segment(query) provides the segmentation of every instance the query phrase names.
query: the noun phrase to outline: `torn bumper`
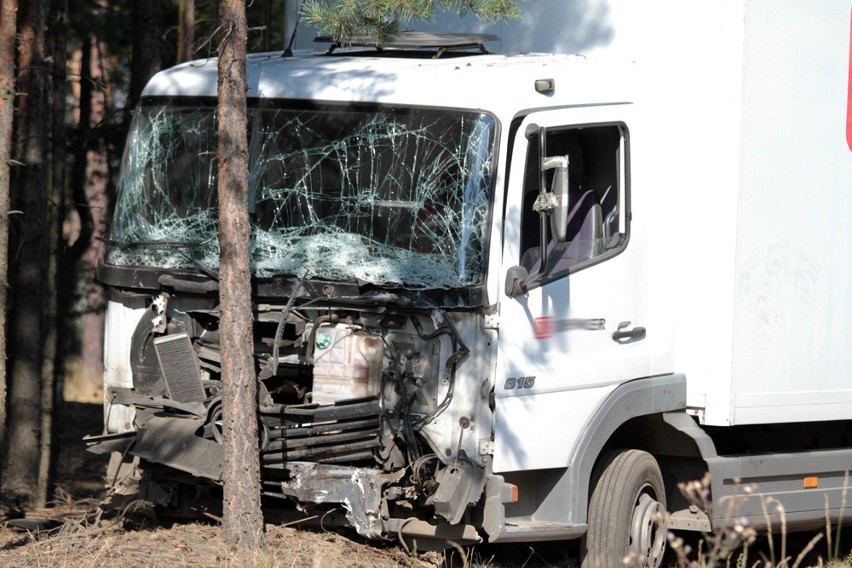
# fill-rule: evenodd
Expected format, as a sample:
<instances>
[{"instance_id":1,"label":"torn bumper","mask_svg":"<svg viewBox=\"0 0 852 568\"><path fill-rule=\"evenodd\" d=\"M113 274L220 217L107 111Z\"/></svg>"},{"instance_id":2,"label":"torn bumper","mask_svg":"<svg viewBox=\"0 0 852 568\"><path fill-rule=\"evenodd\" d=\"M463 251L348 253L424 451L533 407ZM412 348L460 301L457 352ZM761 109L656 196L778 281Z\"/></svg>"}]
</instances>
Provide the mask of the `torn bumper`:
<instances>
[{"instance_id":1,"label":"torn bumper","mask_svg":"<svg viewBox=\"0 0 852 568\"><path fill-rule=\"evenodd\" d=\"M347 519L358 533L367 538L379 538L383 535L382 516L382 493L385 485L399 481L404 474L404 470L392 473L384 473L368 469L311 463L293 462L285 466L291 476L289 480L281 483L282 493L303 503L328 504L341 504L347 511Z\"/></svg>"}]
</instances>

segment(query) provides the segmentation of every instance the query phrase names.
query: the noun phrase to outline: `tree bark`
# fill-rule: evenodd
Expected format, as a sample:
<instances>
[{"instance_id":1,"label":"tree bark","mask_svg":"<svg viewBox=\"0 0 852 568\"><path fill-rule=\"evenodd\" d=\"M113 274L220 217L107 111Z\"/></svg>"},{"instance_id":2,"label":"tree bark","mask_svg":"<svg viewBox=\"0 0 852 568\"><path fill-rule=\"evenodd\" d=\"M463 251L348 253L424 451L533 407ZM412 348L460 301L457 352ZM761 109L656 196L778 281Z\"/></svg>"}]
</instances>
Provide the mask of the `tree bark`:
<instances>
[{"instance_id":1,"label":"tree bark","mask_svg":"<svg viewBox=\"0 0 852 568\"><path fill-rule=\"evenodd\" d=\"M8 269L9 265L8 250L10 198L10 161L12 150L12 144L15 86L15 47L17 0L2 0L0 7L0 449L5 446L6 418L7 378L6 355L6 328Z\"/></svg>"},{"instance_id":2,"label":"tree bark","mask_svg":"<svg viewBox=\"0 0 852 568\"><path fill-rule=\"evenodd\" d=\"M193 59L195 17L195 4L194 0L180 0L179 11L178 36L177 59L178 63L188 61Z\"/></svg>"},{"instance_id":3,"label":"tree bark","mask_svg":"<svg viewBox=\"0 0 852 568\"><path fill-rule=\"evenodd\" d=\"M10 264L14 294L11 326L13 354L9 395L9 442L4 489L22 495L31 495L34 489L39 465L41 382L43 331L44 282L47 269L47 185L46 166L47 126L46 67L44 57L45 8L43 0L33 0L21 4L23 9L19 29L19 79L22 96L19 100L18 159L23 164L20 168L14 199L15 208L21 212L14 225L14 257Z\"/></svg>"},{"instance_id":4,"label":"tree bark","mask_svg":"<svg viewBox=\"0 0 852 568\"><path fill-rule=\"evenodd\" d=\"M91 231L88 247L82 256L85 302L83 317L81 394L85 400L101 400L103 395L103 354L106 296L104 288L96 279L97 266L105 257L105 247L103 240L108 235L109 187L110 175L106 143L101 135L88 137L85 155L85 199L91 224ZM105 87L109 81L103 61L102 46L96 37L91 35L85 48L89 54L89 67L83 70L84 76L88 76L98 88L88 91L90 98L88 124L81 124L81 131L95 132L94 127L105 119L108 107Z\"/></svg>"},{"instance_id":5,"label":"tree bark","mask_svg":"<svg viewBox=\"0 0 852 568\"><path fill-rule=\"evenodd\" d=\"M36 507L45 507L49 498L54 465L53 417L56 406L59 379L63 365L59 347L61 321L58 317L58 289L61 243L60 219L64 218L65 159L65 122L67 22L68 0L53 0L51 8L51 25L53 52L51 135L51 192L48 227L49 247L48 271L46 285L44 359L42 372L41 421L41 437L40 460L36 492Z\"/></svg>"},{"instance_id":6,"label":"tree bark","mask_svg":"<svg viewBox=\"0 0 852 568\"><path fill-rule=\"evenodd\" d=\"M251 301L251 279L249 255L250 233L248 210L248 167L246 97L247 82L245 61L247 32L244 0L219 0L219 19L223 37L219 47L218 126L218 184L219 206L220 286L224 437L224 479L223 530L226 543L254 551L264 545L264 527L260 504L260 471L257 414L257 382L254 364Z\"/></svg>"},{"instance_id":7,"label":"tree bark","mask_svg":"<svg viewBox=\"0 0 852 568\"><path fill-rule=\"evenodd\" d=\"M272 51L272 27L273 17L272 2L267 1L263 5L263 24L264 28L263 37L264 38L263 45L264 51Z\"/></svg>"},{"instance_id":8,"label":"tree bark","mask_svg":"<svg viewBox=\"0 0 852 568\"><path fill-rule=\"evenodd\" d=\"M134 31L132 41L132 53L130 99L130 108L135 107L147 82L161 67L160 43L162 11L159 0L136 0L133 4L133 15Z\"/></svg>"},{"instance_id":9,"label":"tree bark","mask_svg":"<svg viewBox=\"0 0 852 568\"><path fill-rule=\"evenodd\" d=\"M67 190L67 203L72 203L79 218L79 233L69 246L65 260L67 267L76 272L76 264L88 247L93 229L93 223L86 203L87 145L92 134L90 126L91 122L94 85L94 80L91 75L92 60L92 51L89 47L91 38L87 37L81 40L79 48L79 76L77 94L79 103L76 114L77 127L75 137L72 141L73 153L70 186ZM77 287L76 273L72 279L67 281L60 295L60 302L63 307L63 313L69 313L74 300L74 295L68 286Z\"/></svg>"}]
</instances>

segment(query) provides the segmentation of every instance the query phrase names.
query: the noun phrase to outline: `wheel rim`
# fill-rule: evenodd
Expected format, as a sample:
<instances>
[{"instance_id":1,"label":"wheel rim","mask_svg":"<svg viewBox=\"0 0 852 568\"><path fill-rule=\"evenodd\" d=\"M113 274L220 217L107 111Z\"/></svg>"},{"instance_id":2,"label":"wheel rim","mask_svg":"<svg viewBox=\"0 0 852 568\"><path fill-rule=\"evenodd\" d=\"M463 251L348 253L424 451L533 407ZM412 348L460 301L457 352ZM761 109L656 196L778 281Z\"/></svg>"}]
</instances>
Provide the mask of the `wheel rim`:
<instances>
[{"instance_id":1,"label":"wheel rim","mask_svg":"<svg viewBox=\"0 0 852 568\"><path fill-rule=\"evenodd\" d=\"M661 565L665 542L665 527L660 525L659 521L662 517L662 508L660 503L647 491L651 488L644 487L639 494L635 504L631 521L630 540L630 551L648 566L652 568L656 568Z\"/></svg>"}]
</instances>

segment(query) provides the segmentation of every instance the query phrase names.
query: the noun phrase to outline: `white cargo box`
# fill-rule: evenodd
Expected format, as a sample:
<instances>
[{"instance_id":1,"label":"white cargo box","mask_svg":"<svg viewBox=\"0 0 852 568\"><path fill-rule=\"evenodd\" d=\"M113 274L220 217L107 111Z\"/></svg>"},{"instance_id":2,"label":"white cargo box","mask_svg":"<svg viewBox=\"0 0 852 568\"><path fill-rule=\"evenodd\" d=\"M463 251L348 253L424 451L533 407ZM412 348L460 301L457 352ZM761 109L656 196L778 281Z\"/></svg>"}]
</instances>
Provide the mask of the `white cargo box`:
<instances>
[{"instance_id":1,"label":"white cargo box","mask_svg":"<svg viewBox=\"0 0 852 568\"><path fill-rule=\"evenodd\" d=\"M653 254L664 254L671 262L675 288L674 371L687 373L689 404L697 407L704 422L717 425L849 419L852 415L852 127L850 103L850 2L826 0L810 3L770 0L743 1L741 18L732 17L718 47L724 66L716 68L716 81L705 81L693 100L686 95L673 111L679 136L668 127L670 159L675 162L664 185L670 205L652 223L667 226L668 235L658 233ZM637 180L635 199L642 199Z\"/></svg>"},{"instance_id":2,"label":"white cargo box","mask_svg":"<svg viewBox=\"0 0 852 568\"><path fill-rule=\"evenodd\" d=\"M498 33L503 38L488 48L507 53L529 50L580 53L593 58L635 62L642 90L635 111L644 124L631 139L633 231L649 231L648 282L650 309L649 335L672 334L675 372L687 373L688 401L705 424L720 425L848 419L852 416L852 68L851 7L847 0L722 0L685 3L675 0L594 0L582 3L539 0L524 4L524 20L490 26L449 15L438 18L433 29Z\"/></svg>"}]
</instances>

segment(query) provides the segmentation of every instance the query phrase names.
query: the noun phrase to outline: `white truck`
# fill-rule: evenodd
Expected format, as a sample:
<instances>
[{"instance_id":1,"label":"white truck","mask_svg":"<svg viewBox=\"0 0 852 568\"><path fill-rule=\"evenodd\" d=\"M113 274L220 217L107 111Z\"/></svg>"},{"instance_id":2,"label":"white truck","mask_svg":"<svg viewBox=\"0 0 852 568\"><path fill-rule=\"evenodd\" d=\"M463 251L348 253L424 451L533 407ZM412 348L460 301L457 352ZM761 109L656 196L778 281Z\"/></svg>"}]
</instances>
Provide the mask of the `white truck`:
<instances>
[{"instance_id":1,"label":"white truck","mask_svg":"<svg viewBox=\"0 0 852 568\"><path fill-rule=\"evenodd\" d=\"M492 36L403 34L394 45L338 47L291 56L269 53L250 56L247 64L255 338L265 507L353 528L363 536L429 544L581 539L586 566L617 566L626 553L653 568L660 565L668 529L710 530L739 519L764 525L763 496L781 500L789 527L820 526L842 514L842 496L852 462L852 3L848 0L601 1L586 20L565 25L588 44L590 55L486 54ZM137 496L164 510L202 511L220 501L222 480L216 178L216 61L203 59L160 72L148 84L129 133L108 253L98 275L109 290L105 363L105 432L90 440L94 451L113 453L109 479L119 494L127 479L141 477ZM678 486L711 475L707 503L685 500Z\"/></svg>"}]
</instances>

